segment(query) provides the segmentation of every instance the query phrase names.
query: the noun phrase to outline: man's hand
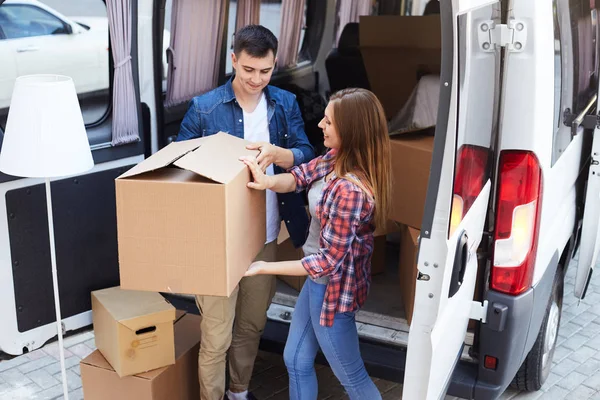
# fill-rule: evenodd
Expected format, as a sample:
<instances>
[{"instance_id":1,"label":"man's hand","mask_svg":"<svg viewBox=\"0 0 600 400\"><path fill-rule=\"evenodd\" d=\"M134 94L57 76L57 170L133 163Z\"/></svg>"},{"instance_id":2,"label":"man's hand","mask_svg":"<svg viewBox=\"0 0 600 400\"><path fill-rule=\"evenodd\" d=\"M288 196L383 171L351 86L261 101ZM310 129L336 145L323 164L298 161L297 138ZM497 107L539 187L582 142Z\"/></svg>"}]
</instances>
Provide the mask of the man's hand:
<instances>
[{"instance_id":1,"label":"man's hand","mask_svg":"<svg viewBox=\"0 0 600 400\"><path fill-rule=\"evenodd\" d=\"M251 264L249 268L246 272L244 276L247 277L259 275L262 273L262 268L266 263L263 261L256 261Z\"/></svg>"},{"instance_id":2,"label":"man's hand","mask_svg":"<svg viewBox=\"0 0 600 400\"><path fill-rule=\"evenodd\" d=\"M246 146L247 149L252 150L259 150L260 152L257 157L257 161L260 168L261 168L264 173L268 167L272 164L276 162L279 148L267 142L257 142Z\"/></svg>"},{"instance_id":3,"label":"man's hand","mask_svg":"<svg viewBox=\"0 0 600 400\"><path fill-rule=\"evenodd\" d=\"M240 160L246 164L250 170L254 181L248 183L247 186L252 189L259 190L263 190L270 189L273 185L273 177L266 175L259 165L256 158L252 157L244 156L246 157L240 157Z\"/></svg>"},{"instance_id":4,"label":"man's hand","mask_svg":"<svg viewBox=\"0 0 600 400\"><path fill-rule=\"evenodd\" d=\"M252 150L259 150L260 152L257 158L258 164L264 173L271 164L275 164L284 169L291 168L294 163L294 156L291 150L282 148L271 144L267 142L257 142L246 146L247 149Z\"/></svg>"}]
</instances>

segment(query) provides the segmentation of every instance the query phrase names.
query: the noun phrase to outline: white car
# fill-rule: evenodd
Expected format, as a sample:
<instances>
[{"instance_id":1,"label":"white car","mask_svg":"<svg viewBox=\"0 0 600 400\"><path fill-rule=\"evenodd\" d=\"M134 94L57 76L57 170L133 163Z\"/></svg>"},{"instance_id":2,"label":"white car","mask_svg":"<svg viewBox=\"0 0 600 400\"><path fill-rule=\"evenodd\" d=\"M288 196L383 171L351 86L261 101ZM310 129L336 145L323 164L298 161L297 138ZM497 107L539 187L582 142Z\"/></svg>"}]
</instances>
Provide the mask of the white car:
<instances>
[{"instance_id":1,"label":"white car","mask_svg":"<svg viewBox=\"0 0 600 400\"><path fill-rule=\"evenodd\" d=\"M67 17L48 6L36 0L6 0L0 7L0 111L9 107L15 80L18 76L33 74L58 74L70 76L74 81L78 94L82 97L105 93L109 87L109 44L108 19L104 17ZM169 42L169 32L165 31L165 47ZM166 56L163 50L163 64L166 72Z\"/></svg>"}]
</instances>

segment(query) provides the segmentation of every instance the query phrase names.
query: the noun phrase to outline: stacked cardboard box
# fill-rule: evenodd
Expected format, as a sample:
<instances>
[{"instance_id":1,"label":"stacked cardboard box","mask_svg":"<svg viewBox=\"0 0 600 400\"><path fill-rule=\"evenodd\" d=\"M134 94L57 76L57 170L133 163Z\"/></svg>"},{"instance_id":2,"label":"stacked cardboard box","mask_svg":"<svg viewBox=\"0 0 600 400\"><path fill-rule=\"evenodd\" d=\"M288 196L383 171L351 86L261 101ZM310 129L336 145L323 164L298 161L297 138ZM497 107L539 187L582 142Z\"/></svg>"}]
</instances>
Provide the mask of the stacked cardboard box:
<instances>
[{"instance_id":1,"label":"stacked cardboard box","mask_svg":"<svg viewBox=\"0 0 600 400\"><path fill-rule=\"evenodd\" d=\"M371 89L382 103L388 120L393 119L409 99L421 76L429 74L439 74L441 69L441 28L439 15L420 17L382 16L360 16L360 46ZM393 189L393 201L389 218L400 224L400 259L399 268L401 292L404 302L407 321L411 323L417 273L416 258L418 251L418 241L423 217L433 151L433 128L421 131L407 132L391 137L391 146Z\"/></svg>"},{"instance_id":2,"label":"stacked cardboard box","mask_svg":"<svg viewBox=\"0 0 600 400\"><path fill-rule=\"evenodd\" d=\"M98 349L81 361L80 366L85 400L104 399L118 400L133 399L165 400L174 398L188 400L199 398L199 387L197 371L197 358L200 336L200 317L177 311L158 293L129 291L117 287L98 291L92 293L92 307L96 346Z\"/></svg>"}]
</instances>

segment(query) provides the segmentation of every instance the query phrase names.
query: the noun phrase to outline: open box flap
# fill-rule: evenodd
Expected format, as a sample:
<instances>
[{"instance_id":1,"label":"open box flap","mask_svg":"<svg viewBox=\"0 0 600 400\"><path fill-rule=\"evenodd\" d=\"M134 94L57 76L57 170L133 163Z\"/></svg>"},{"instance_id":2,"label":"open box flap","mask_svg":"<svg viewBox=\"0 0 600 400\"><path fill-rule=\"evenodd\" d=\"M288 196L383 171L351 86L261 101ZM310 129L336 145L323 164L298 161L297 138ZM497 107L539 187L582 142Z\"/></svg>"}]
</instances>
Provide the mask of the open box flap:
<instances>
[{"instance_id":1,"label":"open box flap","mask_svg":"<svg viewBox=\"0 0 600 400\"><path fill-rule=\"evenodd\" d=\"M221 132L204 138L205 140L201 145L193 151L186 154L174 162L173 164L179 167L196 173L197 174L219 183L225 184L231 181L243 170L247 169L246 165L238 159L242 156L257 156L259 152L252 150L247 150L246 146L252 142Z\"/></svg>"},{"instance_id":2,"label":"open box flap","mask_svg":"<svg viewBox=\"0 0 600 400\"><path fill-rule=\"evenodd\" d=\"M173 142L171 143L160 151L152 155L132 168L121 175L117 179L127 178L162 168L172 164L176 160L199 147L207 138L205 137L179 142Z\"/></svg>"}]
</instances>

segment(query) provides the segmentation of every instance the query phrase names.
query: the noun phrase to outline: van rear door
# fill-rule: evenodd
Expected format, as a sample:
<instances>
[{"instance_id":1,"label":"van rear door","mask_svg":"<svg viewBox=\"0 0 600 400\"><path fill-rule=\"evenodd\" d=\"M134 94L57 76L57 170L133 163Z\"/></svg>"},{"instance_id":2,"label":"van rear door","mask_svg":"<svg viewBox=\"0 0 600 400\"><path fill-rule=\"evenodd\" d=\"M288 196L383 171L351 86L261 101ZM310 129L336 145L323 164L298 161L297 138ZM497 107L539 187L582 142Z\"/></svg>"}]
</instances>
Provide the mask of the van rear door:
<instances>
[{"instance_id":1,"label":"van rear door","mask_svg":"<svg viewBox=\"0 0 600 400\"><path fill-rule=\"evenodd\" d=\"M589 169L582 227L577 271L576 276L574 293L577 298L584 299L591 278L594 266L598 259L598 255L600 251L600 129L597 125L593 132L593 140L591 152L591 164ZM597 116L600 111L600 103L596 108Z\"/></svg>"},{"instance_id":2,"label":"van rear door","mask_svg":"<svg viewBox=\"0 0 600 400\"><path fill-rule=\"evenodd\" d=\"M418 271L413 317L410 329L403 397L409 399L439 399L446 393L454 369L462 353L469 318L485 319L486 306L473 300L478 267L477 251L481 242L492 191L492 170L495 160L493 154L498 116L497 111L500 69L500 42L506 33L500 23L501 2L486 0L455 0L441 2L442 40L442 61L440 102L428 191L420 239L417 267Z\"/></svg>"}]
</instances>

